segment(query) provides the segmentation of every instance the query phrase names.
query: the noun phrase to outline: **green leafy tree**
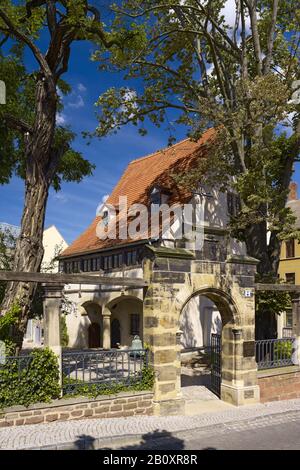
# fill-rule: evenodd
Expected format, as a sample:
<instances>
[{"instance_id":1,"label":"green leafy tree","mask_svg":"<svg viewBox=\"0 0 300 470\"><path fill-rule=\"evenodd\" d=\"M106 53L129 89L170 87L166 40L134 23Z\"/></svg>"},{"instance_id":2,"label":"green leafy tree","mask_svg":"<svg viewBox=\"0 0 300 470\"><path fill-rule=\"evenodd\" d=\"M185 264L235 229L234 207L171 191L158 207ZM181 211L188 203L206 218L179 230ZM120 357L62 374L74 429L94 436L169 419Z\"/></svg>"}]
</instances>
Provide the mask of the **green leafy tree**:
<instances>
[{"instance_id":1,"label":"green leafy tree","mask_svg":"<svg viewBox=\"0 0 300 470\"><path fill-rule=\"evenodd\" d=\"M59 190L61 180L80 182L83 177L91 174L93 166L71 147L74 136L71 130L58 125L55 119L62 106L59 91L66 93L70 90L63 77L68 70L72 45L75 41L86 41L92 43L96 49L120 48L136 34L124 31L119 34L106 32L99 9L85 0L36 0L26 1L0 0L0 77L7 85L7 105L0 105L0 153L1 159L0 182L7 183L14 172L25 179L25 199L20 236L17 241L12 269L16 271L39 272L43 255L42 237L43 233L45 212L50 185ZM6 314L17 298L21 308L21 313L14 332L14 340L19 350L25 331L36 285L13 282L8 285L2 304L1 315ZM36 67L34 71L27 69L24 59L24 52L29 52L35 59ZM40 47L42 37L47 40L47 46Z\"/></svg>"},{"instance_id":2,"label":"green leafy tree","mask_svg":"<svg viewBox=\"0 0 300 470\"><path fill-rule=\"evenodd\" d=\"M133 86L107 90L98 100L99 116L98 136L114 132L129 121L137 125L142 135L146 132L145 116L159 127L166 121L168 111L172 109L175 123L187 125L191 138L198 139L207 128L215 127L216 135L212 145L207 146L208 158L188 174L177 176L177 182L194 187L199 183L213 182L221 187L235 186L241 198L241 211L231 222L232 233L245 241L249 254L259 259L258 271L262 274L277 273L281 239L299 235L293 228L293 217L285 206L294 163L298 161L300 144L300 119L296 80L300 79L299 55L300 35L300 2L280 0L236 0L235 18L230 25L225 15L228 2L224 0L164 0L152 1L124 0L122 7L114 5L117 14L116 29L132 23L141 28L139 53L135 54L128 49L119 54L113 54L107 67L99 55L93 56L105 67L120 69L130 60L131 64L127 74ZM140 80L134 88L134 78Z\"/></svg>"},{"instance_id":3,"label":"green leafy tree","mask_svg":"<svg viewBox=\"0 0 300 470\"><path fill-rule=\"evenodd\" d=\"M190 173L173 176L177 183L194 188L200 183L218 185L222 189L234 187L240 196L241 206L239 214L230 221L231 234L246 242L248 254L259 260L258 271L261 276L277 277L281 240L300 236L293 226L295 218L285 204L295 162L299 160L300 136L299 88L300 0L236 0L229 19L226 15L233 3L225 0L125 0L112 8L117 12L116 28L133 23L141 29L140 51L137 55L126 49L122 55L113 54L107 66L96 53L94 58L104 67L122 69L129 59L131 64L126 76L133 85L117 89L112 87L99 97L99 125L96 133L101 136L116 131L123 125L131 121L143 136L146 132L146 117L158 127L168 120L167 112L171 112L173 123L187 125L191 139L198 139L206 129L214 126L216 133L211 145L207 145L207 160L200 159L197 167Z\"/></svg>"},{"instance_id":4,"label":"green leafy tree","mask_svg":"<svg viewBox=\"0 0 300 470\"><path fill-rule=\"evenodd\" d=\"M277 338L277 316L282 314L292 308L292 297L290 293L278 291L258 291L255 296L256 318L256 339L262 339ZM275 284L285 282L271 275L267 275L265 276L258 276L256 281L266 284L270 283Z\"/></svg>"}]
</instances>

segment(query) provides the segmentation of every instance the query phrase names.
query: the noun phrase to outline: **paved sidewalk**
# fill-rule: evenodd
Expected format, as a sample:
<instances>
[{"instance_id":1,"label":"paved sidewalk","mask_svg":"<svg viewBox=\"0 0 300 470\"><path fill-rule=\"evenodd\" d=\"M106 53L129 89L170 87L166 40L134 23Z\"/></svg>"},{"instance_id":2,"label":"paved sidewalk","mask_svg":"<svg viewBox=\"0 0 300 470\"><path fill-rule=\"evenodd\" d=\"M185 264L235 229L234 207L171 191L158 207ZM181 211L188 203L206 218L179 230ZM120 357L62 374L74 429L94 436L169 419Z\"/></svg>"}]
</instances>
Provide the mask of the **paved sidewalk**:
<instances>
[{"instance_id":1,"label":"paved sidewalk","mask_svg":"<svg viewBox=\"0 0 300 470\"><path fill-rule=\"evenodd\" d=\"M149 417L143 416L126 418L102 419L91 419L35 425L20 426L0 429L0 449L62 449L115 448L136 445L148 435L153 438L172 435L189 430L202 430L209 433L209 427L214 433L219 429L224 429L224 425L229 429L235 428L239 425L248 426L256 420L266 425L275 421L286 419L292 414L294 420L300 416L300 399L252 405L239 408L234 407L224 410L205 413L195 416L187 416Z\"/></svg>"}]
</instances>

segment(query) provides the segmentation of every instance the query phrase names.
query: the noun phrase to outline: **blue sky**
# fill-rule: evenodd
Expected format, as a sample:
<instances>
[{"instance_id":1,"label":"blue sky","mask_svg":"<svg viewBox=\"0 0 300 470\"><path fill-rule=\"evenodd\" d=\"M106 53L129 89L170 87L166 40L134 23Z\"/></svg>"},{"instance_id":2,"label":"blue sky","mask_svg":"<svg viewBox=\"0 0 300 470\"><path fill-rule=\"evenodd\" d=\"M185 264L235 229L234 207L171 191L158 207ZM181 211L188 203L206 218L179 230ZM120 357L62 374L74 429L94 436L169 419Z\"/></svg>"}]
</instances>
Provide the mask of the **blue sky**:
<instances>
[{"instance_id":1,"label":"blue sky","mask_svg":"<svg viewBox=\"0 0 300 470\"><path fill-rule=\"evenodd\" d=\"M101 140L95 138L88 147L85 140L80 135L82 131L93 131L97 124L95 103L101 93L111 86L125 86L121 74L104 72L97 70L97 64L89 60L91 45L84 43L77 43L72 49L69 73L63 77L72 85L73 93L64 99L65 108L60 118L64 123L70 125L77 135L74 148L82 152L85 157L97 165L92 177L86 179L80 184L70 183L62 185L62 191L56 193L51 189L46 214L46 227L54 224L69 244L90 224L94 217L98 206L103 197L111 192L129 162L133 159L146 155L166 146L170 135L167 128L174 117L170 112L168 116L169 121L159 129L155 128L150 122L147 124L148 136L141 137L134 126L129 125L121 129L119 133ZM20 224L21 216L23 207L24 189L23 181L14 177L8 186L0 186L0 222L5 222L16 225ZM186 136L186 129L177 126L174 134L179 141ZM29 68L34 68L35 64L29 51L26 57L26 62ZM300 183L299 165L293 179ZM43 37L40 43L41 47L47 43Z\"/></svg>"}]
</instances>

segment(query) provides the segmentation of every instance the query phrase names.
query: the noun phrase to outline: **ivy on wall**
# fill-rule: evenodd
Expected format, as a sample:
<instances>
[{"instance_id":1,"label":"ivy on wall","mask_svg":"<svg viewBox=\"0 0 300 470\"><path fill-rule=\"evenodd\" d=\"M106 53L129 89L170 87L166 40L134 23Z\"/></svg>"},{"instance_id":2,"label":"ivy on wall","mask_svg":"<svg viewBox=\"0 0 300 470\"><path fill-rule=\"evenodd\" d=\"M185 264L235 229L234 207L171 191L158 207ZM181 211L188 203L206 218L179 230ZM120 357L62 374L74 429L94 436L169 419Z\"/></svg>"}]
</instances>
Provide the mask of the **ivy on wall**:
<instances>
[{"instance_id":1,"label":"ivy on wall","mask_svg":"<svg viewBox=\"0 0 300 470\"><path fill-rule=\"evenodd\" d=\"M102 395L114 395L121 392L140 391L149 391L153 389L155 372L152 366L146 365L142 369L140 378L131 378L128 382L124 383L90 384L82 382L65 377L63 379L63 387L68 391L64 394L64 398L68 398L71 396L86 396L92 398L96 398Z\"/></svg>"},{"instance_id":2,"label":"ivy on wall","mask_svg":"<svg viewBox=\"0 0 300 470\"><path fill-rule=\"evenodd\" d=\"M66 316L65 314L61 314L60 317L60 327L61 345L63 347L68 347L69 342L69 338L66 321Z\"/></svg>"},{"instance_id":3,"label":"ivy on wall","mask_svg":"<svg viewBox=\"0 0 300 470\"><path fill-rule=\"evenodd\" d=\"M5 364L0 364L0 408L18 405L28 406L35 403L42 402L48 402L60 396L59 376L58 363L55 355L49 348L43 349L35 349L27 357L17 356L19 357L6 358Z\"/></svg>"}]
</instances>

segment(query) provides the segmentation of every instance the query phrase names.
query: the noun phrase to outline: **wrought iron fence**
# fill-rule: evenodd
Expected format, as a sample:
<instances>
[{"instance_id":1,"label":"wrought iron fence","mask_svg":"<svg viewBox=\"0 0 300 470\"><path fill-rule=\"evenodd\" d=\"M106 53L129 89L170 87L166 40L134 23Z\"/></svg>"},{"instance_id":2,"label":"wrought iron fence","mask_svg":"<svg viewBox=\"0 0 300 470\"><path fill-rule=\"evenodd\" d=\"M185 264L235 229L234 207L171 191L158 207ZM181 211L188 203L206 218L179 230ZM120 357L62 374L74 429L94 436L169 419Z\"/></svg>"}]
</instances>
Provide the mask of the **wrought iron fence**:
<instances>
[{"instance_id":1,"label":"wrought iron fence","mask_svg":"<svg viewBox=\"0 0 300 470\"><path fill-rule=\"evenodd\" d=\"M292 327L283 327L282 332L282 337L285 338L292 338Z\"/></svg>"},{"instance_id":2,"label":"wrought iron fence","mask_svg":"<svg viewBox=\"0 0 300 470\"><path fill-rule=\"evenodd\" d=\"M3 370L8 368L16 374L17 378L20 379L26 374L33 359L33 357L28 355L21 355L19 356L4 356L0 358L0 383L2 382L1 378Z\"/></svg>"},{"instance_id":3,"label":"wrought iron fence","mask_svg":"<svg viewBox=\"0 0 300 470\"><path fill-rule=\"evenodd\" d=\"M256 361L258 365L258 370L264 369L281 367L293 365L293 361L292 358L294 350L294 338L283 338L281 339L277 339L259 340L255 342L256 346Z\"/></svg>"},{"instance_id":4,"label":"wrought iron fence","mask_svg":"<svg viewBox=\"0 0 300 470\"><path fill-rule=\"evenodd\" d=\"M64 394L74 393L83 386L91 386L93 385L107 387L117 384L129 385L142 379L143 369L148 366L149 357L148 350L119 350L99 351L63 352L62 359L63 389Z\"/></svg>"},{"instance_id":5,"label":"wrought iron fence","mask_svg":"<svg viewBox=\"0 0 300 470\"><path fill-rule=\"evenodd\" d=\"M212 334L211 337L211 388L214 393L220 398L221 392L222 370L222 339L221 335L217 334Z\"/></svg>"}]
</instances>

